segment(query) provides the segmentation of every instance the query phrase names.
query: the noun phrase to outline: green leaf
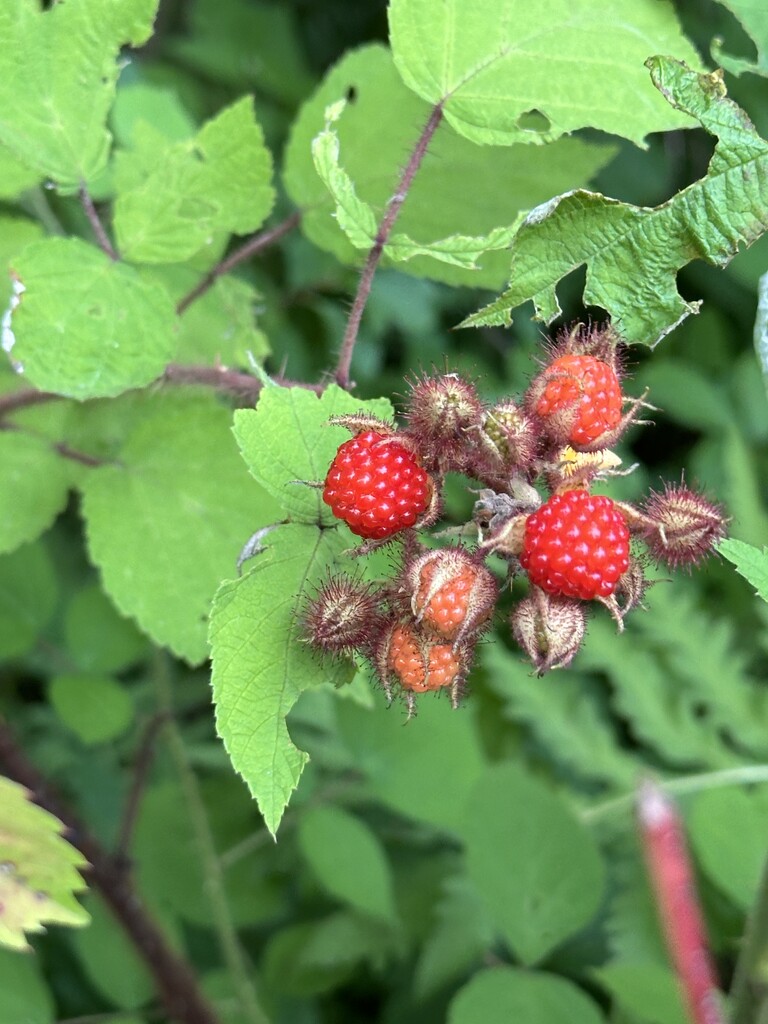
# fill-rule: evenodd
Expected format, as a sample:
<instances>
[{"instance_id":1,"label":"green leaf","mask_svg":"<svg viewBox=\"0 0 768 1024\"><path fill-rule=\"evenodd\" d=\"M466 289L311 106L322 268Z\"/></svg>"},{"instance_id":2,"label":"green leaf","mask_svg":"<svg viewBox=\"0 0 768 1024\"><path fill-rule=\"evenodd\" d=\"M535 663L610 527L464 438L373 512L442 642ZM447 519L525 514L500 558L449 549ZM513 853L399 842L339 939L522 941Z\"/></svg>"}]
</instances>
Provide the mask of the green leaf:
<instances>
[{"instance_id":1,"label":"green leaf","mask_svg":"<svg viewBox=\"0 0 768 1024\"><path fill-rule=\"evenodd\" d=\"M526 723L539 741L543 743L555 761L565 765L583 779L609 784L621 790L633 785L637 772L637 762L620 747L611 724L586 680L576 672L558 673L557 681L535 679L529 664L523 661L521 655L512 653L497 642L482 648L482 659L488 675L489 686L503 702L505 716L512 721Z\"/></svg>"},{"instance_id":2,"label":"green leaf","mask_svg":"<svg viewBox=\"0 0 768 1024\"><path fill-rule=\"evenodd\" d=\"M52 616L58 599L58 589L56 575L49 555L43 544L39 542L25 545L8 555L0 557L0 658L8 659L22 655L30 649Z\"/></svg>"},{"instance_id":3,"label":"green leaf","mask_svg":"<svg viewBox=\"0 0 768 1024\"><path fill-rule=\"evenodd\" d=\"M0 432L0 553L10 552L26 542L33 540L46 530L66 504L70 484L74 476L72 464L60 456L44 438L12 430Z\"/></svg>"},{"instance_id":4,"label":"green leaf","mask_svg":"<svg viewBox=\"0 0 768 1024\"><path fill-rule=\"evenodd\" d=\"M487 905L489 914L517 956L526 964L534 964L589 922L601 903L604 880L604 866L594 838L552 791L510 764L490 768L477 783L469 799L464 832L469 873Z\"/></svg>"},{"instance_id":5,"label":"green leaf","mask_svg":"<svg viewBox=\"0 0 768 1024\"><path fill-rule=\"evenodd\" d=\"M16 951L11 952L0 948L0 1018L7 1024L54 1024L56 1017L53 995L42 973L39 959Z\"/></svg>"},{"instance_id":6,"label":"green leaf","mask_svg":"<svg viewBox=\"0 0 768 1024\"><path fill-rule=\"evenodd\" d=\"M137 886L153 909L205 928L211 925L212 907L198 835L181 787L173 782L163 781L150 787L143 798L136 824L132 852L136 865ZM260 924L284 913L284 892L275 873L271 843L268 849L227 864L224 882L232 919L237 926ZM217 765L217 777L206 781L201 790L209 823L218 851L224 852L251 836L259 825L257 814L248 793L228 768L225 755L217 742L216 748L222 755L223 764ZM194 745L187 743L188 753L192 752Z\"/></svg>"},{"instance_id":7,"label":"green leaf","mask_svg":"<svg viewBox=\"0 0 768 1024\"><path fill-rule=\"evenodd\" d=\"M689 120L665 108L643 74L643 62L654 53L673 53L696 64L700 58L682 33L671 4L645 0L602 0L548 0L545 11L522 0L485 0L470 5L454 0L437 5L431 0L392 0L389 9L390 35L396 65L406 84L430 104L442 102L447 120L460 133L476 143L500 145L547 141L580 128L591 127L620 135L640 144L647 133L691 126ZM540 131L527 127L527 116L534 112L547 123Z\"/></svg>"},{"instance_id":8,"label":"green leaf","mask_svg":"<svg viewBox=\"0 0 768 1024\"><path fill-rule=\"evenodd\" d=\"M449 983L464 975L480 961L483 955L493 944L493 932L488 915L477 893L466 876L458 875L448 878L444 886L444 892L436 911L436 925L424 943L416 969L413 992L421 1000L438 992Z\"/></svg>"},{"instance_id":9,"label":"green leaf","mask_svg":"<svg viewBox=\"0 0 768 1024\"><path fill-rule=\"evenodd\" d=\"M283 928L270 938L261 962L262 985L266 990L305 999L338 988L353 975L356 967L362 959L370 957L371 947L370 923L366 930L362 920L336 914L318 923L299 923Z\"/></svg>"},{"instance_id":10,"label":"green leaf","mask_svg":"<svg viewBox=\"0 0 768 1024\"><path fill-rule=\"evenodd\" d=\"M736 571L755 587L756 593L764 601L768 602L768 552L765 548L761 550L751 545L735 539L727 539L720 542L717 549L719 553L735 565Z\"/></svg>"},{"instance_id":11,"label":"green leaf","mask_svg":"<svg viewBox=\"0 0 768 1024\"><path fill-rule=\"evenodd\" d=\"M380 697L374 710L368 711L348 701L340 702L337 710L340 732L353 754L358 770L365 775L368 789L374 797L397 812L439 828L455 832L461 827L464 805L486 763L478 735L476 718L470 707L457 714L446 700L440 700L429 694L419 701L418 715L405 726L405 713L399 709L387 709Z\"/></svg>"},{"instance_id":12,"label":"green leaf","mask_svg":"<svg viewBox=\"0 0 768 1024\"><path fill-rule=\"evenodd\" d=\"M687 817L692 843L697 857L708 877L746 913L752 907L768 852L768 787L763 786L747 791L730 787L710 790L698 794Z\"/></svg>"},{"instance_id":13,"label":"green leaf","mask_svg":"<svg viewBox=\"0 0 768 1024\"><path fill-rule=\"evenodd\" d=\"M175 392L155 398L132 428L116 463L94 469L83 483L83 505L90 556L100 570L105 589L122 614L132 617L154 640L195 665L207 658L206 625L210 604L219 582L233 572L239 552L257 525L279 517L275 503L245 473L230 434L230 413L209 394Z\"/></svg>"},{"instance_id":14,"label":"green leaf","mask_svg":"<svg viewBox=\"0 0 768 1024\"><path fill-rule=\"evenodd\" d=\"M212 681L218 730L236 770L243 777L258 803L268 829L274 836L292 792L296 786L309 756L294 745L287 730L285 718L303 689L326 681L343 682L348 671L344 663L321 669L306 645L301 643L296 623L304 590L319 578L345 545L342 532L292 524L275 529L265 540L265 550L256 557L247 576L221 584L212 609L210 634L213 662Z\"/></svg>"},{"instance_id":15,"label":"green leaf","mask_svg":"<svg viewBox=\"0 0 768 1024\"><path fill-rule=\"evenodd\" d=\"M106 165L111 138L105 126L119 71L118 56L124 44L141 45L149 38L159 0L82 0L54 5L44 12L35 0L8 0L0 6L0 37L4 43L0 57L0 141L29 166L56 183L62 191L72 192L99 174Z\"/></svg>"},{"instance_id":16,"label":"green leaf","mask_svg":"<svg viewBox=\"0 0 768 1024\"><path fill-rule=\"evenodd\" d=\"M636 628L640 630L646 644L652 645L660 662L675 680L682 699L688 703L694 715L701 716L704 708L710 727L725 731L733 744L762 758L768 753L768 743L763 723L766 713L766 699L763 687L745 671L746 654L736 647L732 620L722 617L714 618L704 612L697 602L695 592L686 587L683 580L677 579L673 587L659 585L648 594L649 613L634 620Z\"/></svg>"},{"instance_id":17,"label":"green leaf","mask_svg":"<svg viewBox=\"0 0 768 1024\"><path fill-rule=\"evenodd\" d=\"M130 725L134 714L134 704L126 689L110 677L67 674L53 677L50 682L49 696L52 705L62 723L80 738L85 745L104 743L122 735Z\"/></svg>"},{"instance_id":18,"label":"green leaf","mask_svg":"<svg viewBox=\"0 0 768 1024\"><path fill-rule=\"evenodd\" d=\"M747 442L742 431L738 428L732 418L727 427L718 438L721 475L716 492L733 518L729 531L732 538L758 545L768 534L768 517L762 495L762 468L756 456L756 452Z\"/></svg>"},{"instance_id":19,"label":"green leaf","mask_svg":"<svg viewBox=\"0 0 768 1024\"><path fill-rule=\"evenodd\" d=\"M404 156L412 149L429 115L429 105L405 87L397 73L389 50L377 43L347 53L330 71L314 95L305 103L291 132L285 158L285 183L293 201L304 210L300 228L316 245L348 264L360 262L360 251L354 248L334 216L336 205L312 163L312 140L323 130L326 106L352 94L336 127L346 169L364 210L382 211L401 175ZM614 155L615 149L568 138L544 148L524 146L492 150L472 144L443 122L434 136L396 223L410 238L437 239L451 235L484 236L500 225L513 225L520 211L529 209L558 192L583 185ZM470 286L500 288L508 274L509 258L506 252L490 252L478 259L478 270L468 270L410 252L409 262L397 266L407 273ZM360 215L366 218L359 244L370 247L371 213ZM467 184L472 181L472 202L467 202ZM384 263L391 251L385 248Z\"/></svg>"},{"instance_id":20,"label":"green leaf","mask_svg":"<svg viewBox=\"0 0 768 1024\"><path fill-rule=\"evenodd\" d=\"M95 583L77 591L67 605L63 625L66 650L73 663L80 671L97 674L121 672L148 654L148 645L146 639L129 620L120 616L99 586Z\"/></svg>"},{"instance_id":21,"label":"green leaf","mask_svg":"<svg viewBox=\"0 0 768 1024\"><path fill-rule=\"evenodd\" d=\"M255 479L279 501L290 520L327 526L339 523L323 501L320 490L304 486L302 482L323 481L338 447L351 436L345 428L328 425L329 417L362 411L382 419L392 420L392 406L386 398L361 402L335 385L329 385L320 397L308 389L271 386L263 388L255 410L236 410L234 422L234 433L244 458Z\"/></svg>"},{"instance_id":22,"label":"green leaf","mask_svg":"<svg viewBox=\"0 0 768 1024\"><path fill-rule=\"evenodd\" d=\"M753 0L717 0L720 4L728 9L735 17L743 29L754 41L757 51L757 58L754 62L726 54L722 48L722 39L714 39L711 47L714 60L728 71L737 76L745 72L768 76L768 11Z\"/></svg>"},{"instance_id":23,"label":"green leaf","mask_svg":"<svg viewBox=\"0 0 768 1024\"><path fill-rule=\"evenodd\" d=\"M0 777L0 906L0 945L19 950L29 949L25 934L44 931L44 924L52 923L73 926L82 926L88 922L88 915L73 894L86 888L78 869L85 865L85 858L60 835L63 826L56 817L31 802L30 795L25 789L9 779Z\"/></svg>"},{"instance_id":24,"label":"green leaf","mask_svg":"<svg viewBox=\"0 0 768 1024\"><path fill-rule=\"evenodd\" d=\"M312 808L302 814L299 827L299 845L305 859L321 885L333 896L361 912L375 918L390 922L396 921L397 916L394 904L391 871L384 849L375 833L360 819L339 808L329 807Z\"/></svg>"},{"instance_id":25,"label":"green leaf","mask_svg":"<svg viewBox=\"0 0 768 1024\"><path fill-rule=\"evenodd\" d=\"M457 994L451 1002L447 1018L448 1024L506 1024L512 1021L519 1021L528 1024L600 1024L604 1020L597 1007L575 984L561 977L502 966L480 971Z\"/></svg>"},{"instance_id":26,"label":"green leaf","mask_svg":"<svg viewBox=\"0 0 768 1024\"><path fill-rule=\"evenodd\" d=\"M694 259L704 259L717 266L725 266L739 249L756 240L768 227L768 145L757 134L745 114L725 96L721 72L699 75L672 58L654 57L648 60L654 83L671 105L694 116L718 140L707 175L656 208L639 208L582 189L559 196L529 213L512 246L512 285L498 300L466 319L463 327L509 323L511 309L532 298L538 317L549 323L561 313L555 290L557 281L584 263L588 264L583 302L606 309L627 342L654 345L701 305L683 299L676 288L677 271Z\"/></svg>"},{"instance_id":27,"label":"green leaf","mask_svg":"<svg viewBox=\"0 0 768 1024\"><path fill-rule=\"evenodd\" d=\"M12 345L12 357L22 364L26 376L36 387L79 399L112 396L134 387L145 386L161 374L174 349L175 312L169 297L163 288L126 265L111 261L103 252L78 239L50 238L29 245L13 262L19 301L6 325L6 343Z\"/></svg>"},{"instance_id":28,"label":"green leaf","mask_svg":"<svg viewBox=\"0 0 768 1024\"><path fill-rule=\"evenodd\" d=\"M110 119L116 143L126 149L136 145L135 133L138 126L143 123L148 124L170 142L182 142L194 137L197 126L174 89L140 81L127 85L119 84Z\"/></svg>"},{"instance_id":29,"label":"green leaf","mask_svg":"<svg viewBox=\"0 0 768 1024\"><path fill-rule=\"evenodd\" d=\"M27 190L39 185L40 175L20 160L9 150L4 146L0 145L0 199L7 200L14 200Z\"/></svg>"},{"instance_id":30,"label":"green leaf","mask_svg":"<svg viewBox=\"0 0 768 1024\"><path fill-rule=\"evenodd\" d=\"M244 97L224 110L202 127L195 139L170 146L155 155L151 172L132 188L122 188L119 166L116 175L118 190L114 218L118 247L124 258L134 262L169 263L185 261L206 246L216 232L243 234L253 231L263 223L273 206L275 194L271 184L272 162L256 119L252 97ZM134 131L140 149L147 132L139 124ZM155 139L154 129L148 138Z\"/></svg>"},{"instance_id":31,"label":"green leaf","mask_svg":"<svg viewBox=\"0 0 768 1024\"><path fill-rule=\"evenodd\" d=\"M326 110L326 127L312 142L312 155L316 170L328 189L336 205L333 215L355 249L369 250L376 240L377 220L372 208L358 198L351 178L340 165L339 140L333 125L343 110L344 100ZM518 217L511 226L493 229L487 236L473 237L454 235L436 242L418 243L402 233L390 235L383 250L395 262L406 261L417 256L427 256L470 270L477 269L477 260L486 252L508 248L520 222Z\"/></svg>"},{"instance_id":32,"label":"green leaf","mask_svg":"<svg viewBox=\"0 0 768 1024\"><path fill-rule=\"evenodd\" d=\"M657 964L625 962L617 961L593 970L593 974L613 998L615 1004L645 1024L689 1024L689 1019L682 999L679 982L674 973L667 968Z\"/></svg>"},{"instance_id":33,"label":"green leaf","mask_svg":"<svg viewBox=\"0 0 768 1024\"><path fill-rule=\"evenodd\" d=\"M611 704L620 717L627 722L633 737L675 768L722 768L740 763L742 759L724 743L717 724L702 712L702 696L681 684L643 634L631 629L619 638L613 625L597 617L590 625L588 639L578 661L581 668L606 673L611 683ZM634 779L624 779L625 789L634 787ZM649 606L653 608L654 589L648 597Z\"/></svg>"}]
</instances>

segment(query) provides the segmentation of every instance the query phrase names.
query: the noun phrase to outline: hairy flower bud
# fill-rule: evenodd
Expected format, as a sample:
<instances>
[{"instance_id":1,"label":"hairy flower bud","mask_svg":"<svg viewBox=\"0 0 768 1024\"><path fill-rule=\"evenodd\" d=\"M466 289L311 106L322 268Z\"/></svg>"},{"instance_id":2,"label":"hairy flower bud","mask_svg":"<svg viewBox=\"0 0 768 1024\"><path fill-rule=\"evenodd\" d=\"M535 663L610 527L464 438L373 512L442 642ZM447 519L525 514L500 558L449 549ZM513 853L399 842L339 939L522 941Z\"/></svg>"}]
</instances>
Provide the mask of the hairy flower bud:
<instances>
[{"instance_id":1,"label":"hairy flower bud","mask_svg":"<svg viewBox=\"0 0 768 1024\"><path fill-rule=\"evenodd\" d=\"M725 536L727 520L721 507L681 483L677 485L666 484L663 493L652 492L643 509L643 523L640 532L653 559L664 562L672 568L691 566L700 561L709 554L717 542Z\"/></svg>"},{"instance_id":2,"label":"hairy flower bud","mask_svg":"<svg viewBox=\"0 0 768 1024\"><path fill-rule=\"evenodd\" d=\"M410 392L405 413L409 433L416 442L424 464L434 472L465 471L467 464L467 435L478 427L482 417L482 405L474 385L456 372L421 377L409 382Z\"/></svg>"},{"instance_id":3,"label":"hairy flower bud","mask_svg":"<svg viewBox=\"0 0 768 1024\"><path fill-rule=\"evenodd\" d=\"M485 411L479 431L467 438L470 446L468 460L473 475L492 486L503 489L511 478L530 469L539 447L539 438L536 424L511 400L506 400Z\"/></svg>"},{"instance_id":4,"label":"hairy flower bud","mask_svg":"<svg viewBox=\"0 0 768 1024\"><path fill-rule=\"evenodd\" d=\"M511 614L510 623L514 639L530 660L540 676L552 669L565 667L569 665L580 648L585 634L586 616L584 604L576 599L551 595L533 585L529 594L518 603Z\"/></svg>"},{"instance_id":5,"label":"hairy flower bud","mask_svg":"<svg viewBox=\"0 0 768 1024\"><path fill-rule=\"evenodd\" d=\"M316 594L306 602L302 615L301 630L304 637L311 646L322 653L338 655L349 655L355 651L368 652L383 624L378 595L370 586L343 574L325 578L319 587Z\"/></svg>"}]
</instances>

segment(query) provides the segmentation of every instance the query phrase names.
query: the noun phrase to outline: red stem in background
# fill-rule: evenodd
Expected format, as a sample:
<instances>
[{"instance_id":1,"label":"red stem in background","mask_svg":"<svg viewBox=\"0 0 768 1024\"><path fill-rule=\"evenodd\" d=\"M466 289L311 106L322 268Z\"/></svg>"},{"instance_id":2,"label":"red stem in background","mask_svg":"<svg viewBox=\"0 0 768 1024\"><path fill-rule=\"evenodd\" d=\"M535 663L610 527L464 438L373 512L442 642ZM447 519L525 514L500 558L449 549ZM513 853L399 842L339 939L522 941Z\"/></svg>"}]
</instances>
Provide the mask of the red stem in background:
<instances>
[{"instance_id":1,"label":"red stem in background","mask_svg":"<svg viewBox=\"0 0 768 1024\"><path fill-rule=\"evenodd\" d=\"M703 918L697 896L691 863L680 818L674 804L661 788L647 779L640 786L637 811L641 839L664 935L692 1024L727 1024L721 1008L721 998L706 935Z\"/></svg>"},{"instance_id":2,"label":"red stem in background","mask_svg":"<svg viewBox=\"0 0 768 1024\"><path fill-rule=\"evenodd\" d=\"M443 117L443 105L441 100L432 110L429 118L417 141L394 194L390 199L363 268L357 290L350 313L341 347L335 373L335 380L342 388L349 389L351 361L362 317L371 289L373 279L385 245L428 147Z\"/></svg>"}]
</instances>

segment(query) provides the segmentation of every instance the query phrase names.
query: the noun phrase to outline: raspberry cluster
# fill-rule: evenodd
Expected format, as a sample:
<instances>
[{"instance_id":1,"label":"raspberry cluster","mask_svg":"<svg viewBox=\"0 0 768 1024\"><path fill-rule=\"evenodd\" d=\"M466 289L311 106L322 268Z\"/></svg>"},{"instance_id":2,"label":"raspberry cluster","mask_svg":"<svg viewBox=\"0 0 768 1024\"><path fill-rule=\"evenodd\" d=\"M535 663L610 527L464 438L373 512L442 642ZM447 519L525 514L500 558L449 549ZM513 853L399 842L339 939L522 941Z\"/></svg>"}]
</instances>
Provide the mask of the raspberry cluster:
<instances>
[{"instance_id":1,"label":"raspberry cluster","mask_svg":"<svg viewBox=\"0 0 768 1024\"><path fill-rule=\"evenodd\" d=\"M417 693L446 690L458 705L478 642L489 627L499 593L519 576L527 577L527 592L515 603L510 619L511 634L539 674L570 664L584 639L589 601L605 605L621 630L626 614L641 603L649 584L644 571L649 559L674 567L691 567L709 553L726 531L722 509L683 483L653 493L639 506L591 492L594 484L617 471L621 461L612 449L645 405L644 397L628 399L621 388L624 376L621 341L612 328L578 325L562 331L521 400L508 398L491 406L483 403L473 383L454 373L428 375L410 381L403 428L363 415L336 418L353 436L339 447L323 486L323 499L363 542L352 554L364 555L382 544L398 543L397 567L392 577L375 586L344 575L330 576L307 602L303 620L304 637L326 655L360 655L372 664L389 699L401 692L412 715ZM450 472L462 473L481 484L471 523L436 534L427 546L416 531L439 521L443 478ZM491 555L501 556L507 566L506 578L500 582L485 563ZM449 533L475 536L474 544L433 545Z\"/></svg>"}]
</instances>

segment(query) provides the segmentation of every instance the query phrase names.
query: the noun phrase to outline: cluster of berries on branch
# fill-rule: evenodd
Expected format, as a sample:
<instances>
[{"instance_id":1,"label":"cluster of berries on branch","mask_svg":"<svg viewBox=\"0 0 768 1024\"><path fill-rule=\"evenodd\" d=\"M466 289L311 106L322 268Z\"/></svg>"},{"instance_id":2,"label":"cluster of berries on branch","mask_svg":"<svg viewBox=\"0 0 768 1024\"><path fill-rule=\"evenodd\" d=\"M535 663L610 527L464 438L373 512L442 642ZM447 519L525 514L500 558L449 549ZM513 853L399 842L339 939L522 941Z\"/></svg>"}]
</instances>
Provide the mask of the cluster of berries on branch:
<instances>
[{"instance_id":1,"label":"cluster of berries on branch","mask_svg":"<svg viewBox=\"0 0 768 1024\"><path fill-rule=\"evenodd\" d=\"M361 414L335 418L353 434L338 450L322 487L325 503L363 541L354 553L364 555L383 544L399 541L398 567L392 578L376 586L342 574L328 578L307 603L303 624L304 637L320 652L336 655L359 654L372 663L389 699L400 691L413 714L416 693L447 689L455 706L461 698L479 639L489 626L502 586L485 561L494 554L507 564L506 587L520 574L528 577L528 593L514 605L510 620L511 634L539 674L570 664L584 639L589 601L606 605L621 631L625 614L640 605L649 584L644 571L649 560L676 568L697 564L726 533L723 510L685 484L667 485L637 506L591 492L595 482L617 472L621 461L612 449L646 405L643 396L629 400L623 393L622 345L613 328L578 325L562 331L520 402L508 398L490 407L483 403L473 383L452 372L410 380L404 428ZM475 542L425 547L416 531L438 523L445 473L462 473L480 484L472 522L457 531L465 538L471 531Z\"/></svg>"}]
</instances>

